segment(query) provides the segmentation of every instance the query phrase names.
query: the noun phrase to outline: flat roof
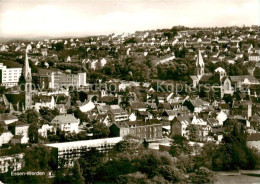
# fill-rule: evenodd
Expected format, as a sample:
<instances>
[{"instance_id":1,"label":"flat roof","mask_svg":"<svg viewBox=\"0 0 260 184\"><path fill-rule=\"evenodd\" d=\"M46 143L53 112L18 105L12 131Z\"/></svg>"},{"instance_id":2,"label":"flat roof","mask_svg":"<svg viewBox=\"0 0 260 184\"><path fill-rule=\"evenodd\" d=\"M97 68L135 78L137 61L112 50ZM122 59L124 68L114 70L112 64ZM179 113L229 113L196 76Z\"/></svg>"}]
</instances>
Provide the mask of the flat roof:
<instances>
[{"instance_id":1,"label":"flat roof","mask_svg":"<svg viewBox=\"0 0 260 184\"><path fill-rule=\"evenodd\" d=\"M45 144L46 146L60 149L77 148L79 148L85 146L96 146L101 145L105 143L115 143L115 144L123 140L121 137L115 137L111 138L96 139L88 140L77 141L69 142L65 142L59 143Z\"/></svg>"}]
</instances>

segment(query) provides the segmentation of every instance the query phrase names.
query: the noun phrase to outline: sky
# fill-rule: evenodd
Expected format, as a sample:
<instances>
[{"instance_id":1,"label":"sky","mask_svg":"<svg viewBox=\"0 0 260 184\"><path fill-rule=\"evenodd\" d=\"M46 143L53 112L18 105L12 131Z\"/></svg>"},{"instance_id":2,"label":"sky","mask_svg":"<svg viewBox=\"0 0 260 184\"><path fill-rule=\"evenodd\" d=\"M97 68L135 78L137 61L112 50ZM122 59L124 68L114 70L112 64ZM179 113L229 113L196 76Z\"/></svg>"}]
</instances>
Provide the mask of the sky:
<instances>
[{"instance_id":1,"label":"sky","mask_svg":"<svg viewBox=\"0 0 260 184\"><path fill-rule=\"evenodd\" d=\"M139 30L146 30L166 28L170 28L176 25L182 25L192 27L200 27L231 26L236 25L240 26L245 25L260 25L260 0L54 0L0 0L0 37L26 37L49 36L81 36L128 32L133 32Z\"/></svg>"}]
</instances>

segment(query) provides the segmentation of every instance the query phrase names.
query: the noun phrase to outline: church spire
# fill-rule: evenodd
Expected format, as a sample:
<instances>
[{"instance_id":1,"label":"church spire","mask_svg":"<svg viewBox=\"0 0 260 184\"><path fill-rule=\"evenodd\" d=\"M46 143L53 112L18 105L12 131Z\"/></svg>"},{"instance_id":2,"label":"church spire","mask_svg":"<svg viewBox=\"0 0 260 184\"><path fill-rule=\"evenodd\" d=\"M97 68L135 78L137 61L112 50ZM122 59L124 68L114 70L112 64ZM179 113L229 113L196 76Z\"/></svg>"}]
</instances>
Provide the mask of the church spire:
<instances>
[{"instance_id":1,"label":"church spire","mask_svg":"<svg viewBox=\"0 0 260 184\"><path fill-rule=\"evenodd\" d=\"M196 67L204 67L204 63L201 53L201 52L199 49L196 61Z\"/></svg>"},{"instance_id":2,"label":"church spire","mask_svg":"<svg viewBox=\"0 0 260 184\"><path fill-rule=\"evenodd\" d=\"M23 73L24 71L24 77L26 81L30 81L31 79L31 69L29 65L28 59L28 55L27 54L29 49L29 45L28 45L25 52L25 59L24 68Z\"/></svg>"},{"instance_id":3,"label":"church spire","mask_svg":"<svg viewBox=\"0 0 260 184\"><path fill-rule=\"evenodd\" d=\"M27 56L28 50L32 49L31 48L31 45L29 44L26 49L25 58L24 68L23 69L25 81L25 110L30 109L32 104L32 93L31 95L32 89L32 82L31 69L29 65L28 58L28 54Z\"/></svg>"},{"instance_id":4,"label":"church spire","mask_svg":"<svg viewBox=\"0 0 260 184\"><path fill-rule=\"evenodd\" d=\"M202 51L198 50L198 53L196 61L196 74L200 80L201 76L202 77L203 74L204 76L204 62L202 57L201 52Z\"/></svg>"}]
</instances>

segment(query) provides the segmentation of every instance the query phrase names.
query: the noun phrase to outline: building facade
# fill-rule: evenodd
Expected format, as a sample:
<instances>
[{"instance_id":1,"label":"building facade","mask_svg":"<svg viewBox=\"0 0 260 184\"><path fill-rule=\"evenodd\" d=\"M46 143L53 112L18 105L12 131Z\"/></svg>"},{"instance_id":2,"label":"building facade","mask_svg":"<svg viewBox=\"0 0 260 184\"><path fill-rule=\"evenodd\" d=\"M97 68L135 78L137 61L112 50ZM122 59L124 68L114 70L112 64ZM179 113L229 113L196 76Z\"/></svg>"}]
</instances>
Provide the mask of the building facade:
<instances>
[{"instance_id":1,"label":"building facade","mask_svg":"<svg viewBox=\"0 0 260 184\"><path fill-rule=\"evenodd\" d=\"M1 85L7 88L14 87L12 86L17 86L22 73L22 68L9 68L2 63L0 63L0 69Z\"/></svg>"},{"instance_id":2,"label":"building facade","mask_svg":"<svg viewBox=\"0 0 260 184\"><path fill-rule=\"evenodd\" d=\"M20 153L20 154L11 155L5 156L1 156L0 159L0 173L4 173L8 172L8 171L10 167L12 171L17 171L21 170L24 164L23 157L24 159L24 153Z\"/></svg>"},{"instance_id":3,"label":"building facade","mask_svg":"<svg viewBox=\"0 0 260 184\"><path fill-rule=\"evenodd\" d=\"M67 73L57 72L53 72L48 75L49 84L49 88L53 89L57 89L63 87L69 88L70 87L77 87L86 86L86 73L71 74Z\"/></svg>"},{"instance_id":4,"label":"building facade","mask_svg":"<svg viewBox=\"0 0 260 184\"><path fill-rule=\"evenodd\" d=\"M55 132L58 128L62 131L71 133L75 132L73 133L78 133L79 129L78 131L78 126L80 122L80 120L75 118L74 115L70 114L65 114L63 115L59 115L54 118L51 122L51 124L55 130Z\"/></svg>"},{"instance_id":5,"label":"building facade","mask_svg":"<svg viewBox=\"0 0 260 184\"><path fill-rule=\"evenodd\" d=\"M57 153L58 159L62 159L66 160L66 166L72 166L74 160L80 158L83 154L92 149L95 149L99 151L104 153L113 148L114 145L123 140L121 137L115 137L113 138L96 139L90 140L76 141L72 142L56 143L50 144L46 144L47 147L52 147L50 148L56 149Z\"/></svg>"}]
</instances>

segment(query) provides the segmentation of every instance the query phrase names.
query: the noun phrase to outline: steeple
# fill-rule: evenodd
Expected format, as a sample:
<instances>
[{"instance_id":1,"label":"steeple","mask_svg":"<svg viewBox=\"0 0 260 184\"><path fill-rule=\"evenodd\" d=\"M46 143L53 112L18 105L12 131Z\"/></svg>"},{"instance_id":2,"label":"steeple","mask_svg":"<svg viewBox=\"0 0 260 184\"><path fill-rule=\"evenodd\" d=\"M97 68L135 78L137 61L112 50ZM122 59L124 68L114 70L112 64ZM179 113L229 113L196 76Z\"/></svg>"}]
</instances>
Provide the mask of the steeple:
<instances>
[{"instance_id":1,"label":"steeple","mask_svg":"<svg viewBox=\"0 0 260 184\"><path fill-rule=\"evenodd\" d=\"M31 69L29 65L27 51L28 53L28 49L26 49L25 54L25 61L23 71L24 77L26 81L31 81Z\"/></svg>"},{"instance_id":2,"label":"steeple","mask_svg":"<svg viewBox=\"0 0 260 184\"><path fill-rule=\"evenodd\" d=\"M23 71L24 76L25 80L25 110L30 109L32 104L32 93L31 95L32 89L32 82L31 69L29 65L28 59L28 55L27 54L29 49L31 49L31 45L29 44L26 49L25 54L25 61Z\"/></svg>"},{"instance_id":3,"label":"steeple","mask_svg":"<svg viewBox=\"0 0 260 184\"><path fill-rule=\"evenodd\" d=\"M204 76L204 63L201 53L201 52L199 49L196 61L196 74L200 79L203 74Z\"/></svg>"},{"instance_id":4,"label":"steeple","mask_svg":"<svg viewBox=\"0 0 260 184\"><path fill-rule=\"evenodd\" d=\"M201 52L199 49L196 61L196 67L204 67L204 63L201 53Z\"/></svg>"}]
</instances>

